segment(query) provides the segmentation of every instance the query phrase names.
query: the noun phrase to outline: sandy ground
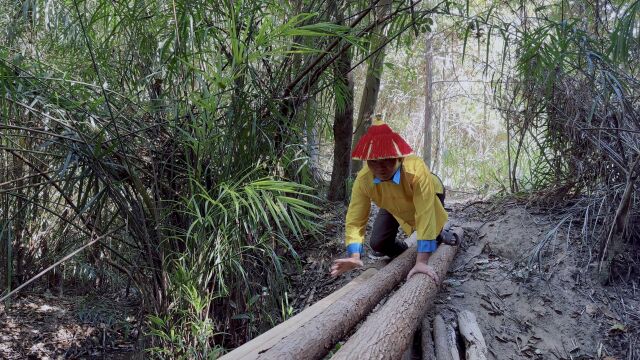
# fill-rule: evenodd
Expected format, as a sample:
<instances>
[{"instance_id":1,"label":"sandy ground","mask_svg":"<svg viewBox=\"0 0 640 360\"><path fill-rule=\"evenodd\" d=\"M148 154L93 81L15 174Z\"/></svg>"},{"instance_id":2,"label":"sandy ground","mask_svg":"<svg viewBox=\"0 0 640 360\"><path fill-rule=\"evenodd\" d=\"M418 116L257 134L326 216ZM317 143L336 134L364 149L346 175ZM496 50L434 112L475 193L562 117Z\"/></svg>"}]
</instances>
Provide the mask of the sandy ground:
<instances>
[{"instance_id":1,"label":"sandy ground","mask_svg":"<svg viewBox=\"0 0 640 360\"><path fill-rule=\"evenodd\" d=\"M455 221L467 229L467 241L456 258L436 302L435 313L446 309L471 311L475 313L490 351L495 359L635 359L640 359L640 293L637 288L637 278L604 286L599 283L594 263L583 265L588 250L579 245L580 240L568 232L568 224L558 227L559 216L546 215L517 204L507 204L489 221L481 222L476 219L488 216L458 214ZM539 258L534 255L544 242Z\"/></svg>"}]
</instances>

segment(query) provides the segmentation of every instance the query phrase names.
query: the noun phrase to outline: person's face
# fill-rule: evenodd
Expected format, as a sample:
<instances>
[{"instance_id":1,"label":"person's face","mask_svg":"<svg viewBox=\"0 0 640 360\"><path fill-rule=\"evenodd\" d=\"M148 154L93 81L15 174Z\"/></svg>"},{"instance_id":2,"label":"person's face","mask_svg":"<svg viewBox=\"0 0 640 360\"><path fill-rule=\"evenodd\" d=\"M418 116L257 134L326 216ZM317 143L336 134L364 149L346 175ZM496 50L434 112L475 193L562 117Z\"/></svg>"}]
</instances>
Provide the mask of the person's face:
<instances>
[{"instance_id":1,"label":"person's face","mask_svg":"<svg viewBox=\"0 0 640 360\"><path fill-rule=\"evenodd\" d=\"M391 159L371 160L367 160L367 165L372 172L373 172L374 176L383 181L390 180L394 173L396 169L396 165L398 161L397 157Z\"/></svg>"}]
</instances>

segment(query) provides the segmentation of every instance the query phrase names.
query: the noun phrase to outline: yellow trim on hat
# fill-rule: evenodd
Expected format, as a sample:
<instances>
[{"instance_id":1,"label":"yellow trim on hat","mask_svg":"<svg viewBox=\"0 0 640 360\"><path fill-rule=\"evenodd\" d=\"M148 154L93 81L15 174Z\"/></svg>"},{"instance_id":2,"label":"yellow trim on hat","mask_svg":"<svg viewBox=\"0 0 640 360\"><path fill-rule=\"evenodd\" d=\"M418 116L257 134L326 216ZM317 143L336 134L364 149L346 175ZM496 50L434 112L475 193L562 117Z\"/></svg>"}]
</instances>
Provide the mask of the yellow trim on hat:
<instances>
[{"instance_id":1,"label":"yellow trim on hat","mask_svg":"<svg viewBox=\"0 0 640 360\"><path fill-rule=\"evenodd\" d=\"M372 116L372 126L377 126L384 125L383 117L382 114L376 114Z\"/></svg>"}]
</instances>

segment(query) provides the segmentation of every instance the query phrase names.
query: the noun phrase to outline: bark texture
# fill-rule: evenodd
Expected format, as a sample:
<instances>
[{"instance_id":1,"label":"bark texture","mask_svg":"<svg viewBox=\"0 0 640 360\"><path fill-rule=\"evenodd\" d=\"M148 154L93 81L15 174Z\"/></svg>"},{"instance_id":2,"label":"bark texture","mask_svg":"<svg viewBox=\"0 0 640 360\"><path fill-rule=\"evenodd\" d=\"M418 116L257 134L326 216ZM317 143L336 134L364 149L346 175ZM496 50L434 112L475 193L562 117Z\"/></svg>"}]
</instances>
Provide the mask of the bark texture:
<instances>
[{"instance_id":1,"label":"bark texture","mask_svg":"<svg viewBox=\"0 0 640 360\"><path fill-rule=\"evenodd\" d=\"M338 341L346 336L354 326L358 324L380 301L384 297L400 283L406 276L415 263L416 253L415 245L411 247L380 270L363 285L346 295L324 311L308 321L295 332L284 338L272 347L262 350L257 358L262 360L267 359L283 360L288 359L321 359L329 352ZM412 239L415 243L415 234Z\"/></svg>"},{"instance_id":2,"label":"bark texture","mask_svg":"<svg viewBox=\"0 0 640 360\"><path fill-rule=\"evenodd\" d=\"M412 342L414 334L427 308L430 307L438 291L440 285L424 274L416 274L409 279L385 304L380 310L368 318L355 334L350 338L331 359L398 359ZM433 267L440 279L444 279L449 266L455 255L457 248L442 244L429 260L429 264ZM462 239L463 232L461 228L455 230Z\"/></svg>"},{"instance_id":3,"label":"bark texture","mask_svg":"<svg viewBox=\"0 0 640 360\"><path fill-rule=\"evenodd\" d=\"M487 360L487 347L475 316L472 312L465 310L458 312L458 325L459 331L464 340L465 346L465 360Z\"/></svg>"}]
</instances>

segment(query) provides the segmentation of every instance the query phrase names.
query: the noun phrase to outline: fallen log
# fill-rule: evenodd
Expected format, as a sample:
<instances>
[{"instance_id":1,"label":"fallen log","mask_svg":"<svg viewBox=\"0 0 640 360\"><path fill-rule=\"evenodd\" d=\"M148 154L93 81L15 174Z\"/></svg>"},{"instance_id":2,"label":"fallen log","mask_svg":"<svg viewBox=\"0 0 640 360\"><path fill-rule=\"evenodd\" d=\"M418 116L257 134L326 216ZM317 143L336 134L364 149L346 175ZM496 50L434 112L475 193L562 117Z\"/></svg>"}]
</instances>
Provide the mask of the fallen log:
<instances>
[{"instance_id":1,"label":"fallen log","mask_svg":"<svg viewBox=\"0 0 640 360\"><path fill-rule=\"evenodd\" d=\"M478 324L475 316L472 312L465 310L458 312L458 325L459 331L463 338L464 339L466 360L487 360L487 347Z\"/></svg>"},{"instance_id":2,"label":"fallen log","mask_svg":"<svg viewBox=\"0 0 640 360\"><path fill-rule=\"evenodd\" d=\"M352 335L349 339L331 359L398 359L409 345L426 309L431 305L437 293L439 285L428 276L424 274L416 274L409 279L384 305L379 311L369 317L356 333ZM455 255L458 248L446 245L440 245L435 253L430 257L429 262L441 280L446 276L447 270ZM454 232L462 239L463 233L462 229L458 228Z\"/></svg>"},{"instance_id":3,"label":"fallen log","mask_svg":"<svg viewBox=\"0 0 640 360\"><path fill-rule=\"evenodd\" d=\"M456 335L454 328L446 323L442 315L439 314L434 317L434 337L436 357L435 358L439 360L460 360L459 352L457 348Z\"/></svg>"},{"instance_id":4,"label":"fallen log","mask_svg":"<svg viewBox=\"0 0 640 360\"><path fill-rule=\"evenodd\" d=\"M325 356L339 340L345 337L380 301L383 297L389 294L406 276L415 263L416 253L415 245L412 246L380 270L365 283L336 302L331 306L307 321L294 332L283 338L275 344L262 348L256 358L261 360L268 359L282 360L291 359L319 359ZM415 244L415 234L406 242Z\"/></svg>"},{"instance_id":5,"label":"fallen log","mask_svg":"<svg viewBox=\"0 0 640 360\"><path fill-rule=\"evenodd\" d=\"M431 326L431 322L428 316L426 315L422 318L421 329L421 356L422 360L436 360L435 352L435 348Z\"/></svg>"},{"instance_id":6,"label":"fallen log","mask_svg":"<svg viewBox=\"0 0 640 360\"><path fill-rule=\"evenodd\" d=\"M343 297L351 291L354 291L359 286L374 275L379 270L371 268L365 271L357 277L339 289L315 303L298 314L269 330L220 358L220 360L251 360L256 358L263 349L269 348L288 335L296 331L305 323Z\"/></svg>"}]
</instances>

